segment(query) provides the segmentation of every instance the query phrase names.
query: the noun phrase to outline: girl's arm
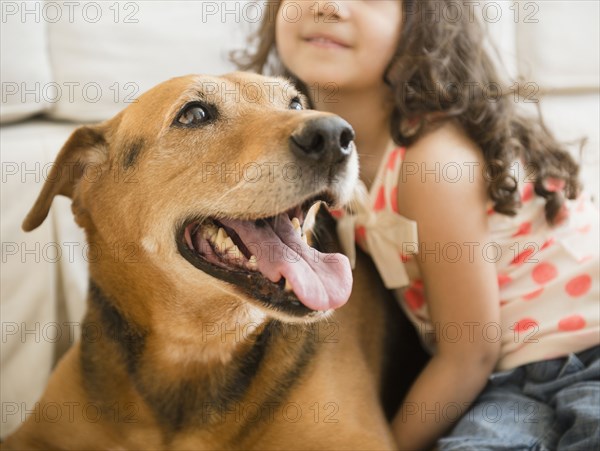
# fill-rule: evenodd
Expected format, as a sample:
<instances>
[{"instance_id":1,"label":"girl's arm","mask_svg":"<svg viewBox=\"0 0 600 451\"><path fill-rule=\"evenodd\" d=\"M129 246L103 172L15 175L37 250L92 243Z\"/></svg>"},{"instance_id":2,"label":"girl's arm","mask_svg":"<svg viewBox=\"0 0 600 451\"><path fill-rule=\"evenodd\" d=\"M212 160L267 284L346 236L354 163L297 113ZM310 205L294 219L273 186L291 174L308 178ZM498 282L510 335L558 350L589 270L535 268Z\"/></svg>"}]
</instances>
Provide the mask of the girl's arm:
<instances>
[{"instance_id":1,"label":"girl's arm","mask_svg":"<svg viewBox=\"0 0 600 451\"><path fill-rule=\"evenodd\" d=\"M500 344L498 337L485 337L485 325L499 322L499 299L497 277L494 263L486 260L482 248L487 243L486 186L483 174L484 162L480 151L457 126L447 124L422 138L407 151L398 186L398 201L400 213L417 222L420 248L416 256L423 279L430 317L436 331L437 351L410 389L393 423L394 433L401 449L411 450L424 449L433 445L469 407L483 388L497 361ZM486 330L499 330L495 327Z\"/></svg>"}]
</instances>

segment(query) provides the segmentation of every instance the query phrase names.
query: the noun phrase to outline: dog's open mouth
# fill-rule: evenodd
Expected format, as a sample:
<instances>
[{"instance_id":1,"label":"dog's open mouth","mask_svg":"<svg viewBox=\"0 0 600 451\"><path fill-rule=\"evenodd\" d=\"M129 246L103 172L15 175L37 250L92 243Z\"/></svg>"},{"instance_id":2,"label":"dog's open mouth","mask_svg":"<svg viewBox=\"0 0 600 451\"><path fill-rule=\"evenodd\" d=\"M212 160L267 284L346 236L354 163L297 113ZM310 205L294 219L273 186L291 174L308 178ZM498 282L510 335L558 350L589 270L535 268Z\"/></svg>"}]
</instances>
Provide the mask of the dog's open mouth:
<instances>
[{"instance_id":1,"label":"dog's open mouth","mask_svg":"<svg viewBox=\"0 0 600 451\"><path fill-rule=\"evenodd\" d=\"M345 255L322 253L308 244L307 236L312 229L321 200L330 201L320 195L281 213L270 217L247 220L227 218L210 218L187 222L179 233L178 246L182 255L196 267L213 276L235 284L248 294L271 307L298 316L303 316L340 307L348 300L352 285L352 276L349 262Z\"/></svg>"}]
</instances>

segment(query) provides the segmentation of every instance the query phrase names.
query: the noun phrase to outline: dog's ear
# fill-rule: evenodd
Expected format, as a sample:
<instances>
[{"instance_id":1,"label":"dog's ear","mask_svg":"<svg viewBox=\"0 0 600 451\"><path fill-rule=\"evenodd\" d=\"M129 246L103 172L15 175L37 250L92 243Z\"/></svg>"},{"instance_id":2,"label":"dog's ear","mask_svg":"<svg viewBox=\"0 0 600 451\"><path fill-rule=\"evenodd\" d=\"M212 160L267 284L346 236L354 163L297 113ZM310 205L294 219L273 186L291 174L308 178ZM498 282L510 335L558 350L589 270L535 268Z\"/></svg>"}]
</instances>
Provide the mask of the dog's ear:
<instances>
[{"instance_id":1,"label":"dog's ear","mask_svg":"<svg viewBox=\"0 0 600 451\"><path fill-rule=\"evenodd\" d=\"M30 231L38 227L47 216L54 197L59 194L73 198L73 192L89 165L102 162L106 157L108 149L103 126L82 126L75 130L61 149L48 175L45 183L39 196L23 222L22 227L24 231Z\"/></svg>"}]
</instances>

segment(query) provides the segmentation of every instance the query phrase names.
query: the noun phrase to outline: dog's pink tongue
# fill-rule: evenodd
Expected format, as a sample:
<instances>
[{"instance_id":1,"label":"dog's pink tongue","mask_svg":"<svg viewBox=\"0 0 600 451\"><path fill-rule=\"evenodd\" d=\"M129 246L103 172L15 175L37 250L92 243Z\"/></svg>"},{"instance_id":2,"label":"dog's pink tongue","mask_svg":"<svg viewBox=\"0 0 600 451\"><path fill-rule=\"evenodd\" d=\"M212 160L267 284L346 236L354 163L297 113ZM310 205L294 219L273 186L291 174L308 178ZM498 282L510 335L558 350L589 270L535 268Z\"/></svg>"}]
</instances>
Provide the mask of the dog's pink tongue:
<instances>
[{"instance_id":1,"label":"dog's pink tongue","mask_svg":"<svg viewBox=\"0 0 600 451\"><path fill-rule=\"evenodd\" d=\"M257 226L254 222L233 220L221 221L228 227L234 229L247 247L257 258L258 270L272 282L277 282L283 277L290 283L294 292L300 301L308 308L321 311L338 308L348 301L352 286L352 275L349 261L344 255L336 253L328 254L319 252L305 243L294 230L287 214L281 214L270 223L264 223Z\"/></svg>"}]
</instances>

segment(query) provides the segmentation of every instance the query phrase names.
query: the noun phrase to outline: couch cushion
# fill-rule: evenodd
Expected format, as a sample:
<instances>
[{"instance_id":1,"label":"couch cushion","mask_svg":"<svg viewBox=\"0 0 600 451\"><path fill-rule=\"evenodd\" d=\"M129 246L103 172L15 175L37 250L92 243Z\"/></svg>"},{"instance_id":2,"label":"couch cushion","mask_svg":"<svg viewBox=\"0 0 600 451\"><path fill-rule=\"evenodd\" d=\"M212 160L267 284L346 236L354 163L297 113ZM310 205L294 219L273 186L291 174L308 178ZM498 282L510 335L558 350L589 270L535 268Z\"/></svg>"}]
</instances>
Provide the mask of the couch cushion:
<instances>
[{"instance_id":1,"label":"couch cushion","mask_svg":"<svg viewBox=\"0 0 600 451\"><path fill-rule=\"evenodd\" d=\"M2 98L0 110L0 122L5 123L17 121L42 112L49 108L54 98L50 64L47 52L48 43L46 33L47 22L43 20L44 6L40 0L29 2L2 2L2 25L0 29L0 52L2 59L0 66L0 77L2 81Z\"/></svg>"},{"instance_id":2,"label":"couch cushion","mask_svg":"<svg viewBox=\"0 0 600 451\"><path fill-rule=\"evenodd\" d=\"M595 205L599 205L600 195L600 161L599 157L600 141L600 131L598 125L600 121L600 96L597 92L589 94L549 95L540 98L540 104L544 120L547 126L561 142L565 143L580 165L580 173L584 188L594 196ZM581 148L582 139L584 144Z\"/></svg>"},{"instance_id":3,"label":"couch cushion","mask_svg":"<svg viewBox=\"0 0 600 451\"><path fill-rule=\"evenodd\" d=\"M598 1L559 0L561 1L527 2L517 2L520 6L517 29L518 54L521 74L528 80L537 82L542 90L564 89L568 90L597 89L600 84L600 40L598 22L600 7Z\"/></svg>"},{"instance_id":4,"label":"couch cushion","mask_svg":"<svg viewBox=\"0 0 600 451\"><path fill-rule=\"evenodd\" d=\"M29 233L21 231L21 223L38 196L56 155L74 128L74 124L61 124L32 120L19 124L2 126L0 137L2 172L2 186L0 203L2 247L2 270L0 274L0 288L2 328L2 341L0 345L0 360L2 371L2 383L0 387L4 418L0 424L0 435L4 437L21 424L28 411L32 410L42 393L51 370L63 351L79 337L88 281L84 238L82 230L75 224L70 208L71 200L60 195L55 199L48 217L40 227Z\"/></svg>"},{"instance_id":5,"label":"couch cushion","mask_svg":"<svg viewBox=\"0 0 600 451\"><path fill-rule=\"evenodd\" d=\"M478 18L487 30L492 46L487 45L486 49L493 60L497 68L502 79L513 79L518 75L516 33L516 25L512 15L511 6L511 2L501 2L486 0L479 5L475 5L474 12L474 17ZM469 9L468 3L465 3L467 10Z\"/></svg>"},{"instance_id":6,"label":"couch cushion","mask_svg":"<svg viewBox=\"0 0 600 451\"><path fill-rule=\"evenodd\" d=\"M170 78L191 73L206 73L217 74L231 71L235 68L228 60L228 51L242 46L247 30L240 26L244 19L255 15L257 8L242 8L247 2L165 1L137 1L133 2L85 2L75 9L72 22L65 16L59 21L49 24L50 55L56 82L65 89L62 96L50 114L53 118L77 121L97 121L111 117L142 93L156 84Z\"/></svg>"}]
</instances>

